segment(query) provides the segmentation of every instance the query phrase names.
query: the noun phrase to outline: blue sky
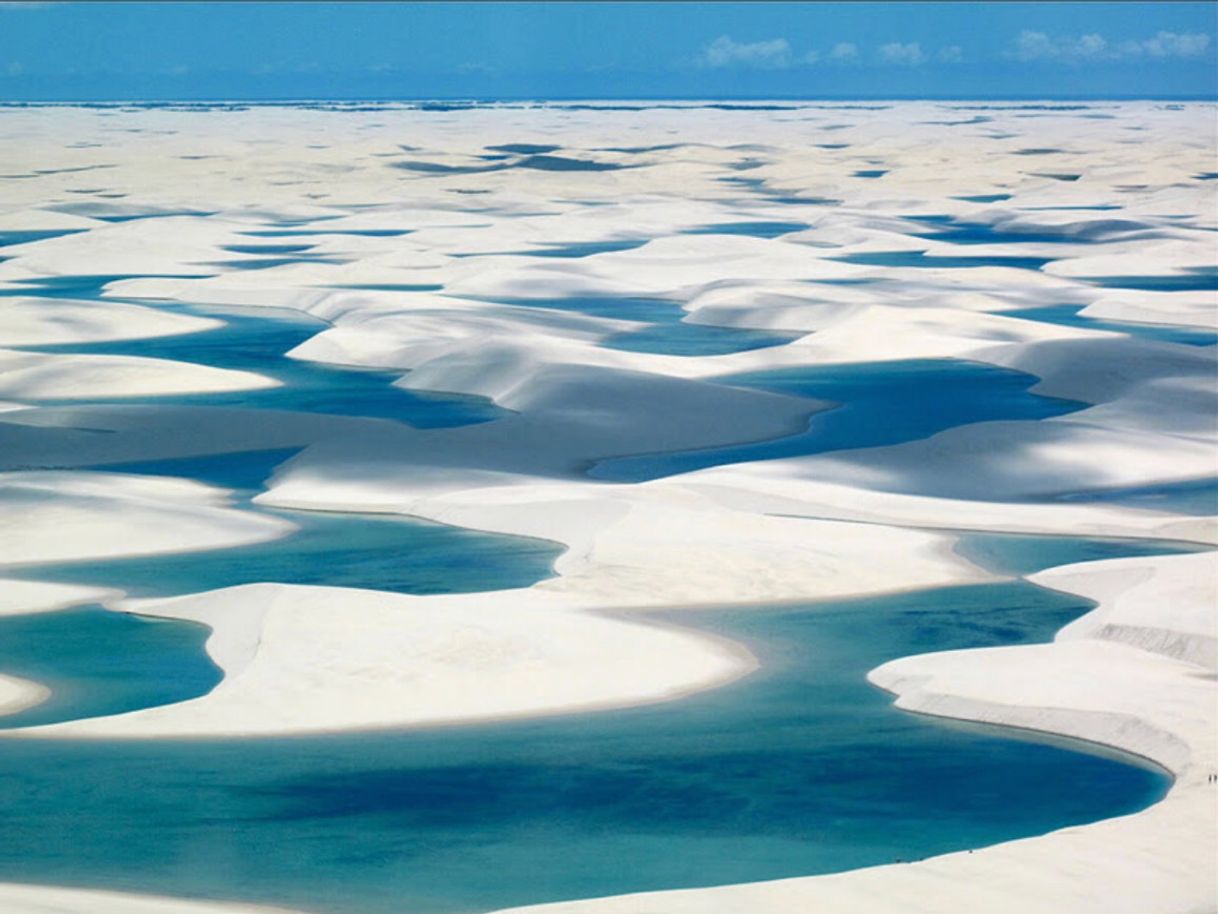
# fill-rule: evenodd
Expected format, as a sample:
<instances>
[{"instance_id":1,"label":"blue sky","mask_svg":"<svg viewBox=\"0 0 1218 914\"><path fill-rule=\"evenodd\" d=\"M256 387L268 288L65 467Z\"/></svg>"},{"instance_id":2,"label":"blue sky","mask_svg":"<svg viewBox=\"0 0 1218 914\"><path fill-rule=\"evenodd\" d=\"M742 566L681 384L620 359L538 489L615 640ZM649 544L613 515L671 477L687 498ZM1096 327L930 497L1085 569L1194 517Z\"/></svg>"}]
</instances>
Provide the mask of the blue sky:
<instances>
[{"instance_id":1,"label":"blue sky","mask_svg":"<svg viewBox=\"0 0 1218 914\"><path fill-rule=\"evenodd\" d=\"M1218 5L1207 3L828 3L0 3L0 100L261 99L290 98L994 98L1215 97L1218 93Z\"/></svg>"}]
</instances>

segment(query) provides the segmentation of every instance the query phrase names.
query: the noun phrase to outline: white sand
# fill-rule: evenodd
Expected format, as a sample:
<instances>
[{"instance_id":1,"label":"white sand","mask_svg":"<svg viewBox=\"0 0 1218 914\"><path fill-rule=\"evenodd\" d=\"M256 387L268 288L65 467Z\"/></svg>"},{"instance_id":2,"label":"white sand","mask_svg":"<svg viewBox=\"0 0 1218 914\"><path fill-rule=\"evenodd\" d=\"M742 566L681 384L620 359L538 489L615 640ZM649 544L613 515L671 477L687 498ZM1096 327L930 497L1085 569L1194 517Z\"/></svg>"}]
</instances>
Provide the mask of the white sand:
<instances>
[{"instance_id":1,"label":"white sand","mask_svg":"<svg viewBox=\"0 0 1218 914\"><path fill-rule=\"evenodd\" d=\"M961 111L929 102L878 110L576 112L495 108L453 114L393 109L364 114L278 109L206 113L5 110L5 173L25 173L0 209L4 229L81 228L81 233L5 248L0 284L73 273L139 276L109 284L106 296L296 309L326 322L291 357L409 371L400 386L487 395L513 415L469 428L420 430L381 420L163 405L20 405L27 400L254 388L266 378L152 359L3 353L0 449L9 468L60 468L0 476L12 512L1 551L30 561L212 547L283 535L284 525L231 507L215 489L72 470L111 462L302 446L275 474L257 504L406 514L566 544L555 578L527 589L479 595L408 597L333 588L260 585L128 605L89 590L9 586L0 608L35 612L103 597L117 608L200 620L214 628L207 648L227 675L210 695L176 705L38 729L40 735L108 737L288 733L464 721L659 701L747 674L752 659L715 639L622 617L622 611L832 598L990 579L951 551L957 529L1218 541L1214 518L1053 499L1061 493L1211 477L1217 437L1211 351L1024 319L1023 309L1066 303L1097 317L1213 328L1218 312L1212 292L1134 292L1091 285L1086 278L1176 274L1212 264L1216 183L1193 178L1213 166L1212 109L1150 103L1102 104L1083 111ZM1140 814L968 853L826 877L548 906L547 910L645 912L895 911L1198 912L1216 908L1213 860L1214 678L1212 559L1192 556L1108 562L1045 572L1034 579L1102 601L1049 645L906 657L872 673L906 708L1085 737L1155 758L1178 776L1169 798ZM829 404L727 387L714 380L732 372L916 358L968 359L1036 374L1038 394L1082 400L1087 408L1059 419L978 423L907 444L717 468L640 485L599 484L582 475L591 463L615 456L760 440L797 431ZM683 306L688 322L799 333L785 346L689 358L601 348L601 341L638 324L494 302L494 298L651 297ZM143 336L185 330L179 315L25 297L0 317L6 345ZM640 167L592 172L502 170L438 175L395 166L417 161L484 167L483 146L528 140L560 145L560 155ZM173 901L0 885L0 906L19 912L175 910ZM1005 266L876 267L833 258L894 250L958 257L1034 255L1055 258L1042 272ZM1056 232L1060 240L969 245L931 237L922 216L954 216L1007 231ZM245 270L258 256L225 248L259 243L311 243L307 262ZM805 222L778 238L677 233L702 225L752 221ZM649 238L641 247L578 258L539 257L550 245ZM338 288L374 283L443 286L414 292ZM263 239L243 233L287 224L301 235ZM15 701L29 700L38 684L2 682ZM340 234L361 229L411 230L397 237ZM158 217L109 224L100 217L143 213ZM162 131L124 136L114 122ZM887 169L880 180L855 177L858 168ZM334 142L309 149L320 129Z\"/></svg>"},{"instance_id":2,"label":"white sand","mask_svg":"<svg viewBox=\"0 0 1218 914\"><path fill-rule=\"evenodd\" d=\"M159 896L69 888L0 883L0 900L10 914L63 914L67 912L86 911L92 914L265 914L288 913L286 908L228 903L190 901Z\"/></svg>"},{"instance_id":3,"label":"white sand","mask_svg":"<svg viewBox=\"0 0 1218 914\"><path fill-rule=\"evenodd\" d=\"M40 612L51 612L87 603L100 602L118 595L114 592L103 588L12 579L0 579L0 617L11 615L22 615Z\"/></svg>"},{"instance_id":4,"label":"white sand","mask_svg":"<svg viewBox=\"0 0 1218 914\"><path fill-rule=\"evenodd\" d=\"M0 499L6 522L0 529L0 568L66 560L187 551L240 545L277 538L296 528L287 521L227 507L227 492L185 480L112 474L44 471L0 474ZM46 596L28 595L39 604ZM35 573L26 567L25 576Z\"/></svg>"},{"instance_id":5,"label":"white sand","mask_svg":"<svg viewBox=\"0 0 1218 914\"><path fill-rule=\"evenodd\" d=\"M279 382L254 373L167 360L124 356L47 354L0 349L0 396L20 400L87 399L91 397L128 397L217 392L254 389L278 386Z\"/></svg>"},{"instance_id":6,"label":"white sand","mask_svg":"<svg viewBox=\"0 0 1218 914\"><path fill-rule=\"evenodd\" d=\"M0 715L10 715L43 702L51 692L46 687L34 682L16 677L0 674Z\"/></svg>"},{"instance_id":7,"label":"white sand","mask_svg":"<svg viewBox=\"0 0 1218 914\"><path fill-rule=\"evenodd\" d=\"M4 341L7 346L32 346L120 339L136 339L199 332L221 326L219 321L115 302L96 302L39 299L35 298L10 298L4 305Z\"/></svg>"}]
</instances>

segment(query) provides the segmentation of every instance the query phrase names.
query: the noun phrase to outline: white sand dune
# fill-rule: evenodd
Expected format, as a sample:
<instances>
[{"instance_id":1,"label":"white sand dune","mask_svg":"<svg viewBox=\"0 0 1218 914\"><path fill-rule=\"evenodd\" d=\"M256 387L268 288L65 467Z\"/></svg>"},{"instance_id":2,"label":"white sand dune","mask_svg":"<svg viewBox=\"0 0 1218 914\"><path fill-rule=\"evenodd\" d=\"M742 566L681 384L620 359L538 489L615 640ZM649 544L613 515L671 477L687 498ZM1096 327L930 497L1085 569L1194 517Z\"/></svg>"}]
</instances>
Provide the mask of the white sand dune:
<instances>
[{"instance_id":1,"label":"white sand dune","mask_svg":"<svg viewBox=\"0 0 1218 914\"><path fill-rule=\"evenodd\" d=\"M225 492L185 480L112 474L50 471L0 474L0 499L6 522L0 529L0 569L73 559L115 557L235 546L277 538L295 529L288 521L229 508ZM31 591L26 597L41 605L47 596ZM37 574L25 567L24 576Z\"/></svg>"},{"instance_id":2,"label":"white sand dune","mask_svg":"<svg viewBox=\"0 0 1218 914\"><path fill-rule=\"evenodd\" d=\"M5 344L12 347L85 342L120 339L135 339L205 331L220 326L220 321L171 313L156 309L113 302L80 302L68 300L45 301L14 298L4 303Z\"/></svg>"},{"instance_id":3,"label":"white sand dune","mask_svg":"<svg viewBox=\"0 0 1218 914\"><path fill-rule=\"evenodd\" d=\"M23 400L87 399L92 396L114 398L249 390L278 386L279 382L255 373L168 360L126 356L49 354L0 349L0 396Z\"/></svg>"},{"instance_id":4,"label":"white sand dune","mask_svg":"<svg viewBox=\"0 0 1218 914\"><path fill-rule=\"evenodd\" d=\"M800 461L779 460L706 469L681 476L680 484L716 499L727 507L776 514L893 525L908 528L949 529L1023 534L1138 537L1218 544L1218 528L1212 518L1184 518L1170 513L1097 503L980 501L914 493L879 491L853 485L833 483L804 472Z\"/></svg>"},{"instance_id":5,"label":"white sand dune","mask_svg":"<svg viewBox=\"0 0 1218 914\"><path fill-rule=\"evenodd\" d=\"M921 102L732 112L683 103L660 110L584 111L562 106L433 112L389 104L372 114L271 107L248 111L5 109L7 190L0 231L78 231L0 248L0 343L19 347L204 331L211 321L156 309L158 300L288 309L318 320L317 331L291 358L402 371L401 388L485 395L511 414L468 428L419 429L381 419L143 402L161 394L252 389L275 382L255 374L131 357L0 351L0 440L3 564L213 548L283 536L291 526L256 513L256 506L395 513L566 544L554 577L524 590L420 598L349 589L258 584L165 600L121 602L116 593L32 582L0 581L0 613L39 612L100 600L120 610L201 621L213 629L207 648L226 676L211 694L174 705L24 731L41 737L192 737L376 729L605 708L673 698L747 674L755 661L739 648L703 634L654 624L644 611L828 599L994 579L952 551L961 530L1218 541L1215 518L1058 496L1213 477L1218 434L1212 350L1027 318L1026 309L1068 304L1095 318L1214 329L1218 302L1208 289L1145 292L1097 285L1146 276L1189 277L1214 266L1215 183L1210 107L1142 102L973 110ZM1084 738L1154 759L1177 776L1168 798L1141 813L965 853L823 877L565 903L528 910L670 914L791 911L1197 913L1215 909L1214 731L1213 553L1052 568L1031 579L1100 602L1049 644L923 655L887 663L870 676L906 709ZM596 482L585 471L604 458L759 441L799 432L831 403L731 387L718 379L734 373L906 359L964 359L1034 374L1033 394L1081 401L1080 410L1051 420L978 422L901 444L712 468L634 486ZM605 348L606 338L647 325L545 306L564 296L649 298L695 325L790 332L795 339L772 347L699 357ZM248 510L235 510L226 492L197 484L98 472L107 463L298 447ZM17 912L251 911L255 909L49 887L0 885L0 907ZM116 276L98 303L34 297L21 281L83 274ZM482 160L488 146L524 142L550 144L573 171L518 155ZM41 699L42 685L0 677L0 711ZM644 242L580 257L549 256L557 245ZM258 245L299 247L297 261L259 268ZM894 252L925 253L896 267L837 259ZM953 239L951 220L999 234L981 244ZM997 258L1045 257L1042 270Z\"/></svg>"}]
</instances>

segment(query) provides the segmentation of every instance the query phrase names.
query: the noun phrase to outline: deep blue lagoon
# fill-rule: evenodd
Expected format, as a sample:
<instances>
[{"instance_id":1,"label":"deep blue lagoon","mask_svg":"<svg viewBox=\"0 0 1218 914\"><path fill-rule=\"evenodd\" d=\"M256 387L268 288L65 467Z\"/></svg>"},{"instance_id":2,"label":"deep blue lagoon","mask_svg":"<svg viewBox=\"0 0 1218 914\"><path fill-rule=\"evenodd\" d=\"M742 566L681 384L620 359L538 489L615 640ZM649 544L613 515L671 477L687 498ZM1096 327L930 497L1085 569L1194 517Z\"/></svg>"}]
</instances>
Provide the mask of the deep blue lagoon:
<instances>
[{"instance_id":1,"label":"deep blue lagoon","mask_svg":"<svg viewBox=\"0 0 1218 914\"><path fill-rule=\"evenodd\" d=\"M621 457L601 461L588 472L593 478L623 482L642 481L724 464L807 455L842 449L889 445L924 438L952 427L981 421L1047 418L1085 408L1085 403L1031 394L1028 389L1038 382L1036 376L983 364L951 359L926 359L781 369L718 377L720 383L828 401L839 405L812 416L806 433L729 447Z\"/></svg>"}]
</instances>

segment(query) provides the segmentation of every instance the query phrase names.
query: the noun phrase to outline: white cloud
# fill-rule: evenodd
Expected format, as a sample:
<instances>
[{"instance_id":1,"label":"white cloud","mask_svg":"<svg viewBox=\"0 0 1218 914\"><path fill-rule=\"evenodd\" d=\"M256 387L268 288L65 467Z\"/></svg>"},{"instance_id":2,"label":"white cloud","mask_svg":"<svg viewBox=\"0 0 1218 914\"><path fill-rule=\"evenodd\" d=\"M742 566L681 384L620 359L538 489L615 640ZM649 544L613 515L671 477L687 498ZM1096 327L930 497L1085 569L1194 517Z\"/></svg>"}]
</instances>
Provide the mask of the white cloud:
<instances>
[{"instance_id":1,"label":"white cloud","mask_svg":"<svg viewBox=\"0 0 1218 914\"><path fill-rule=\"evenodd\" d=\"M777 38L754 42L739 42L724 34L706 45L694 56L675 61L676 67L727 68L778 70L805 67L854 65L864 63L864 55L857 44L847 41L836 42L827 49L811 49L798 53L786 38ZM905 43L890 42L875 49L874 61L889 66L917 67L928 63L951 64L962 62L966 58L963 49L957 45L944 46L936 50L924 50L917 41Z\"/></svg>"},{"instance_id":2,"label":"white cloud","mask_svg":"<svg viewBox=\"0 0 1218 914\"><path fill-rule=\"evenodd\" d=\"M837 63L849 63L856 62L859 57L859 52L857 47L854 43L848 42L840 42L835 44L828 54L828 60Z\"/></svg>"},{"instance_id":3,"label":"white cloud","mask_svg":"<svg viewBox=\"0 0 1218 914\"><path fill-rule=\"evenodd\" d=\"M883 63L907 66L919 66L927 60L927 56L922 50L918 41L905 44L897 42L892 42L879 47L879 57Z\"/></svg>"},{"instance_id":4,"label":"white cloud","mask_svg":"<svg viewBox=\"0 0 1218 914\"><path fill-rule=\"evenodd\" d=\"M1171 57L1197 57L1203 55L1210 43L1210 36L1202 33L1177 34L1161 30L1156 36L1139 43L1139 50L1149 56L1158 58Z\"/></svg>"},{"instance_id":5,"label":"white cloud","mask_svg":"<svg viewBox=\"0 0 1218 914\"><path fill-rule=\"evenodd\" d=\"M1059 56L1060 52L1059 47L1045 33L1027 30L1023 30L1017 37L1009 54L1017 59L1025 61L1032 61L1040 59L1048 59Z\"/></svg>"},{"instance_id":6,"label":"white cloud","mask_svg":"<svg viewBox=\"0 0 1218 914\"><path fill-rule=\"evenodd\" d=\"M705 47L697 59L698 65L714 68L733 67L737 66L764 69L781 69L791 66L793 60L792 49L786 39L781 38L749 43L739 43L727 36L720 36Z\"/></svg>"},{"instance_id":7,"label":"white cloud","mask_svg":"<svg viewBox=\"0 0 1218 914\"><path fill-rule=\"evenodd\" d=\"M1109 55L1108 44L1104 38L1096 34L1088 34L1079 38L1075 45L1075 53L1082 59L1101 59Z\"/></svg>"},{"instance_id":8,"label":"white cloud","mask_svg":"<svg viewBox=\"0 0 1218 914\"><path fill-rule=\"evenodd\" d=\"M1097 33L1077 37L1061 36L1050 36L1042 32L1023 30L1014 41L1007 55L1023 62L1050 61L1078 64L1100 61L1183 58L1193 58L1204 54L1210 43L1210 36L1202 33L1179 34L1163 31L1151 38L1139 41L1125 41L1115 45Z\"/></svg>"}]
</instances>

